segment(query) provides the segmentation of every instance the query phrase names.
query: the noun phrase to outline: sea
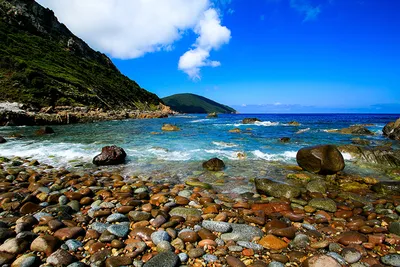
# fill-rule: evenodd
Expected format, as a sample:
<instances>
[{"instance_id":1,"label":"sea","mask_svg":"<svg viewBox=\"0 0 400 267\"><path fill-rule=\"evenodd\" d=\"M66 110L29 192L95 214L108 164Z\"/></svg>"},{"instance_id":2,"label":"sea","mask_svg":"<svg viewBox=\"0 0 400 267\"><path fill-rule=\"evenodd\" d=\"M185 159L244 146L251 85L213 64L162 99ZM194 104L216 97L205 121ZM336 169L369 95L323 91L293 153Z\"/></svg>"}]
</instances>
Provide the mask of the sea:
<instances>
[{"instance_id":1,"label":"sea","mask_svg":"<svg viewBox=\"0 0 400 267\"><path fill-rule=\"evenodd\" d=\"M122 147L127 153L126 164L113 167L101 167L111 170L115 169L127 176L136 176L157 179L164 181L183 182L187 179L194 179L223 186L223 190L243 192L251 189L253 178L270 177L277 180L284 180L286 176L285 167L296 165L296 152L303 147L324 144L333 144L338 145L351 144L353 138L359 138L370 140L372 145L378 146L392 141L394 148L399 148L399 143L388 139L381 135L385 124L400 117L400 114L219 114L217 118L206 118L206 114L185 114L162 119L155 119L108 121L68 125L51 126L56 134L38 136L36 132L40 127L32 126L18 127L6 126L0 128L0 135L6 138L8 142L0 145L0 156L11 157L17 156L25 158L36 159L41 163L77 171L97 168L91 163L94 156L100 153L102 146L115 145ZM378 168L367 168L356 165L350 154L344 154L346 165L345 171L351 174L372 176L381 179L390 179ZM358 124L364 125L376 135L370 136L360 136L335 133L330 131ZM216 173L205 172L202 168L202 162L214 157L224 160L227 167L224 172ZM161 128L164 123L177 125L181 130L174 132L162 132ZM242 124L243 118L257 118L262 121L251 124ZM291 142L283 143L278 140L283 137L289 137ZM228 131L238 127L241 133L233 133ZM289 125L290 121L297 121L299 126ZM23 138L12 138L17 134Z\"/></svg>"}]
</instances>

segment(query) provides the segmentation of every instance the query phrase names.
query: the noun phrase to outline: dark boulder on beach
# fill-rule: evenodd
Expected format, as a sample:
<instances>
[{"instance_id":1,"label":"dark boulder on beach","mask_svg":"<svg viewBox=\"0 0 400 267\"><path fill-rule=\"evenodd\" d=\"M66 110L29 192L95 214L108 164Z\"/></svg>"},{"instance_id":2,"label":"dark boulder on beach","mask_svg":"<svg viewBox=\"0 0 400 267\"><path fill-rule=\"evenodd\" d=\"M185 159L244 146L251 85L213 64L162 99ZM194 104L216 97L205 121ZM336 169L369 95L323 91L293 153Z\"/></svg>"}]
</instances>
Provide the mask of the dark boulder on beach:
<instances>
[{"instance_id":1,"label":"dark boulder on beach","mask_svg":"<svg viewBox=\"0 0 400 267\"><path fill-rule=\"evenodd\" d=\"M0 137L0 145L1 143L5 143L8 141L6 139L1 136Z\"/></svg>"},{"instance_id":2,"label":"dark boulder on beach","mask_svg":"<svg viewBox=\"0 0 400 267\"><path fill-rule=\"evenodd\" d=\"M216 158L213 158L207 161L203 162L202 167L210 171L222 171L225 167L225 166L224 162L220 159Z\"/></svg>"},{"instance_id":3,"label":"dark boulder on beach","mask_svg":"<svg viewBox=\"0 0 400 267\"><path fill-rule=\"evenodd\" d=\"M299 166L305 170L315 173L327 175L330 174L334 174L344 169L345 165L343 156L335 145L320 145L318 146L306 147L301 149L297 152L296 159Z\"/></svg>"},{"instance_id":4,"label":"dark boulder on beach","mask_svg":"<svg viewBox=\"0 0 400 267\"><path fill-rule=\"evenodd\" d=\"M390 122L384 126L383 131L383 135L393 140L400 140L400 118L394 122Z\"/></svg>"},{"instance_id":5,"label":"dark boulder on beach","mask_svg":"<svg viewBox=\"0 0 400 267\"><path fill-rule=\"evenodd\" d=\"M386 195L387 194L392 195L396 195L400 194L400 181L382 181L372 186L371 189L375 192Z\"/></svg>"},{"instance_id":6,"label":"dark boulder on beach","mask_svg":"<svg viewBox=\"0 0 400 267\"><path fill-rule=\"evenodd\" d=\"M102 148L102 152L98 155L93 158L93 164L98 165L96 166L115 165L121 164L125 162L126 154L123 148L114 145L112 146L107 146Z\"/></svg>"},{"instance_id":7,"label":"dark boulder on beach","mask_svg":"<svg viewBox=\"0 0 400 267\"><path fill-rule=\"evenodd\" d=\"M37 131L36 132L37 135L55 134L53 133L55 133L53 129L52 128L48 126L45 126L43 127Z\"/></svg>"},{"instance_id":8,"label":"dark boulder on beach","mask_svg":"<svg viewBox=\"0 0 400 267\"><path fill-rule=\"evenodd\" d=\"M262 121L257 118L244 118L242 121L243 124L255 124L253 123L258 122Z\"/></svg>"}]
</instances>

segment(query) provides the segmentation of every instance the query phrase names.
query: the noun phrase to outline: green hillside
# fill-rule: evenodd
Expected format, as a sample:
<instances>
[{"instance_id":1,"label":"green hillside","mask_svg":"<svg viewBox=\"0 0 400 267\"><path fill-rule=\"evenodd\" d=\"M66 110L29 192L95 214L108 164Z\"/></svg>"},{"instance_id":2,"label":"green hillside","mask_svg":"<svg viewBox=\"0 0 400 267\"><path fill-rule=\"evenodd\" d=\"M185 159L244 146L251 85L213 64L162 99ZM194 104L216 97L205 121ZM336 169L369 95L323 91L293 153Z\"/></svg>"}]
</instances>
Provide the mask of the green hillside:
<instances>
[{"instance_id":1,"label":"green hillside","mask_svg":"<svg viewBox=\"0 0 400 267\"><path fill-rule=\"evenodd\" d=\"M16 101L35 107L62 105L100 107L110 109L135 108L152 108L161 101L157 96L141 88L137 83L122 75L107 56L93 50L84 42L69 31L67 27L59 22L51 10L44 8L34 1L26 0L0 0L0 101Z\"/></svg>"},{"instance_id":2,"label":"green hillside","mask_svg":"<svg viewBox=\"0 0 400 267\"><path fill-rule=\"evenodd\" d=\"M171 109L182 113L209 113L213 112L220 113L236 113L236 111L232 108L209 99L195 94L186 93L184 94L176 94L162 99L165 104L171 107Z\"/></svg>"}]
</instances>

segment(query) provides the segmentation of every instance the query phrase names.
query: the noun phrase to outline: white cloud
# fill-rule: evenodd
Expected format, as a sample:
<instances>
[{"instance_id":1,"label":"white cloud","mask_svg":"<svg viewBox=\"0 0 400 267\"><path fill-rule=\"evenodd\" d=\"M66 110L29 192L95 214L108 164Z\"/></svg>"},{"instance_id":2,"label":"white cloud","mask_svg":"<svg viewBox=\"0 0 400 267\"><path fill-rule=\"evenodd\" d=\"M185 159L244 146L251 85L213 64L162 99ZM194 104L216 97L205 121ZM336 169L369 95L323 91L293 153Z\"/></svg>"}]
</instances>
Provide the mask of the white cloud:
<instances>
[{"instance_id":1,"label":"white cloud","mask_svg":"<svg viewBox=\"0 0 400 267\"><path fill-rule=\"evenodd\" d=\"M210 52L218 49L224 44L228 43L231 37L231 31L226 27L221 25L221 21L216 10L211 8L204 12L203 16L194 29L195 33L199 35L192 49L191 49L181 56L179 61L178 68L188 74L190 78L196 80L200 79L200 68L206 66L217 67L221 65L221 62L209 60Z\"/></svg>"},{"instance_id":2,"label":"white cloud","mask_svg":"<svg viewBox=\"0 0 400 267\"><path fill-rule=\"evenodd\" d=\"M300 13L304 15L304 20L302 21L308 21L317 19L318 15L321 13L321 9L320 6L314 6L308 1L310 0L290 0L290 6L295 9Z\"/></svg>"}]
</instances>

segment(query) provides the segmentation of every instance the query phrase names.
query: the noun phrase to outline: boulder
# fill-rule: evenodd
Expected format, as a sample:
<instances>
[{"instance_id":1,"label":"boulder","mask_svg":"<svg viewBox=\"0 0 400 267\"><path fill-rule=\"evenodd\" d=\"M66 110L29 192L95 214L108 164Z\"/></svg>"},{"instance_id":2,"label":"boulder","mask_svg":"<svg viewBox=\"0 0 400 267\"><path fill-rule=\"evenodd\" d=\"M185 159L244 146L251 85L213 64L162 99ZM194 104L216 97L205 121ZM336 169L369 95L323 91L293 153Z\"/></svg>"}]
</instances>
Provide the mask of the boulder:
<instances>
[{"instance_id":1,"label":"boulder","mask_svg":"<svg viewBox=\"0 0 400 267\"><path fill-rule=\"evenodd\" d=\"M228 131L231 133L239 133L242 131L238 128L235 128Z\"/></svg>"},{"instance_id":2,"label":"boulder","mask_svg":"<svg viewBox=\"0 0 400 267\"><path fill-rule=\"evenodd\" d=\"M163 124L162 129L162 131L178 131L181 129L175 125L169 124Z\"/></svg>"},{"instance_id":3,"label":"boulder","mask_svg":"<svg viewBox=\"0 0 400 267\"><path fill-rule=\"evenodd\" d=\"M385 146L375 147L369 147L353 145L344 145L338 147L339 151L350 154L353 158L359 161L372 164L377 164L389 167L400 167L400 150L395 150L390 147Z\"/></svg>"},{"instance_id":4,"label":"boulder","mask_svg":"<svg viewBox=\"0 0 400 267\"><path fill-rule=\"evenodd\" d=\"M213 158L207 161L203 162L202 166L206 169L212 171L222 171L225 167L225 165L223 161L217 158Z\"/></svg>"},{"instance_id":5,"label":"boulder","mask_svg":"<svg viewBox=\"0 0 400 267\"><path fill-rule=\"evenodd\" d=\"M257 118L244 118L242 121L243 124L255 124L253 123L258 122L262 121Z\"/></svg>"},{"instance_id":6,"label":"boulder","mask_svg":"<svg viewBox=\"0 0 400 267\"><path fill-rule=\"evenodd\" d=\"M294 126L300 126L300 123L296 121L291 121L287 123L289 124L287 125Z\"/></svg>"},{"instance_id":7,"label":"boulder","mask_svg":"<svg viewBox=\"0 0 400 267\"><path fill-rule=\"evenodd\" d=\"M384 126L383 131L383 135L391 139L396 140L400 140L400 118L394 122L390 122Z\"/></svg>"},{"instance_id":8,"label":"boulder","mask_svg":"<svg viewBox=\"0 0 400 267\"><path fill-rule=\"evenodd\" d=\"M255 186L258 193L267 195L268 196L272 196L278 198L284 197L290 199L290 198L294 198L299 196L301 192L299 187L287 184L281 183L276 182L269 179L263 178L256 178L255 181Z\"/></svg>"},{"instance_id":9,"label":"boulder","mask_svg":"<svg viewBox=\"0 0 400 267\"><path fill-rule=\"evenodd\" d=\"M218 116L216 112L211 112L213 113L209 113L207 116L207 118L218 118Z\"/></svg>"},{"instance_id":10,"label":"boulder","mask_svg":"<svg viewBox=\"0 0 400 267\"><path fill-rule=\"evenodd\" d=\"M371 140L361 139L357 137L358 138L352 138L351 140L352 144L366 146L370 145L371 142L369 141Z\"/></svg>"},{"instance_id":11,"label":"boulder","mask_svg":"<svg viewBox=\"0 0 400 267\"><path fill-rule=\"evenodd\" d=\"M1 143L5 143L8 141L6 139L1 136L0 137L0 145Z\"/></svg>"},{"instance_id":12,"label":"boulder","mask_svg":"<svg viewBox=\"0 0 400 267\"><path fill-rule=\"evenodd\" d=\"M112 146L107 146L102 148L102 152L98 155L93 158L93 164L98 165L96 166L113 165L121 164L125 162L126 154L123 148L114 145Z\"/></svg>"},{"instance_id":13,"label":"boulder","mask_svg":"<svg viewBox=\"0 0 400 267\"><path fill-rule=\"evenodd\" d=\"M374 133L369 130L365 127L361 125L354 125L347 128L344 128L338 131L341 133L344 134L366 135L374 135Z\"/></svg>"},{"instance_id":14,"label":"boulder","mask_svg":"<svg viewBox=\"0 0 400 267\"><path fill-rule=\"evenodd\" d=\"M306 147L301 149L297 152L296 159L299 166L305 170L315 173L322 174L334 174L344 169L345 165L343 156L335 145L320 145L318 146Z\"/></svg>"},{"instance_id":15,"label":"boulder","mask_svg":"<svg viewBox=\"0 0 400 267\"><path fill-rule=\"evenodd\" d=\"M286 143L290 142L290 138L288 137L283 137L278 140L282 143Z\"/></svg>"},{"instance_id":16,"label":"boulder","mask_svg":"<svg viewBox=\"0 0 400 267\"><path fill-rule=\"evenodd\" d=\"M35 134L40 135L53 134L55 133L53 129L52 128L48 126L45 126L43 127L35 132L37 133Z\"/></svg>"},{"instance_id":17,"label":"boulder","mask_svg":"<svg viewBox=\"0 0 400 267\"><path fill-rule=\"evenodd\" d=\"M373 191L384 195L399 195L400 193L400 181L383 181L373 185L371 188Z\"/></svg>"}]
</instances>

